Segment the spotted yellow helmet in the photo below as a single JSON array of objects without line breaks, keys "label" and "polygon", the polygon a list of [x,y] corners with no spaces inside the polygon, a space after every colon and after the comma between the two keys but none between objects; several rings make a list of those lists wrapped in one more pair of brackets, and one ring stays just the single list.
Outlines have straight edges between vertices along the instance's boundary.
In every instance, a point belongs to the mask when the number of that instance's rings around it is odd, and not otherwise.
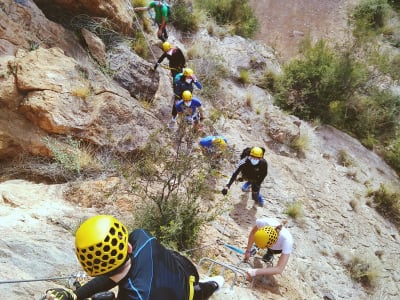
[{"label": "spotted yellow helmet", "polygon": [[75,240],[75,251],[78,259],[85,272],[90,276],[95,276],[102,275],[115,270],[126,262],[128,254],[128,232],[125,226],[118,220],[111,216],[105,215],[100,215],[89,218],[81,224],[76,233]]},{"label": "spotted yellow helmet", "polygon": [[192,99],[192,94],[189,90],[185,90],[182,94],[182,99],[185,101],[191,101]]},{"label": "spotted yellow helmet", "polygon": [[278,239],[278,234],[275,228],[271,226],[266,226],[257,230],[254,235],[254,242],[256,246],[262,249],[271,247],[274,243],[275,244]]},{"label": "spotted yellow helmet", "polygon": [[264,151],[259,147],[253,147],[250,152],[250,156],[252,156],[258,158],[262,158],[264,153],[263,153]]},{"label": "spotted yellow helmet", "polygon": [[172,47],[172,46],[169,42],[165,42],[162,44],[162,48],[164,52],[168,52]]},{"label": "spotted yellow helmet", "polygon": [[184,68],[183,71],[183,75],[187,77],[193,76],[194,72],[192,69],[188,68]]}]

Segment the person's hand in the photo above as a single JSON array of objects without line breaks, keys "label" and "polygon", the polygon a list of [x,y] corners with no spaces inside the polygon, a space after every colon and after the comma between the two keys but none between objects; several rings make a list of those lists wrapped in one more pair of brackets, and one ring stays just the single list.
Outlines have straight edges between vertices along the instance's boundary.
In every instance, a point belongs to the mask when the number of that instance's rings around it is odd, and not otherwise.
[{"label": "person's hand", "polygon": [[246,270],[247,280],[250,280],[257,275],[256,273],[257,269],[248,269]]},{"label": "person's hand", "polygon": [[246,251],[244,255],[244,260],[245,262],[248,261],[251,255],[250,251]]},{"label": "person's hand", "polygon": [[221,192],[224,196],[227,195],[228,191],[228,187],[226,185],[222,190]]},{"label": "person's hand", "polygon": [[71,290],[67,289],[57,288],[53,288],[55,289],[50,289],[46,291],[46,295],[42,298],[40,299],[55,300],[77,300],[77,297]]},{"label": "person's hand", "polygon": [[156,63],[153,68],[154,72],[156,70],[159,65],[159,63]]}]

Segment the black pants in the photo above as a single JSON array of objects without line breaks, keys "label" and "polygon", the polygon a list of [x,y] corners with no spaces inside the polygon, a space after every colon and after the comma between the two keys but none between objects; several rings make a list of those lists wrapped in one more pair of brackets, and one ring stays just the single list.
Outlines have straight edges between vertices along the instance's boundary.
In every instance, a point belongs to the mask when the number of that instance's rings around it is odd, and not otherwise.
[{"label": "black pants", "polygon": [[176,106],[176,104],[180,99],[180,97],[177,97],[175,94],[173,97],[172,113],[172,117],[175,118],[176,118],[177,114],[178,114]]},{"label": "black pants", "polygon": [[[168,34],[166,28],[166,26],[164,26],[162,30],[161,35],[158,35],[158,38],[163,42],[165,42],[168,38]],[[160,29],[161,28],[161,24],[158,24],[158,28]]]}]

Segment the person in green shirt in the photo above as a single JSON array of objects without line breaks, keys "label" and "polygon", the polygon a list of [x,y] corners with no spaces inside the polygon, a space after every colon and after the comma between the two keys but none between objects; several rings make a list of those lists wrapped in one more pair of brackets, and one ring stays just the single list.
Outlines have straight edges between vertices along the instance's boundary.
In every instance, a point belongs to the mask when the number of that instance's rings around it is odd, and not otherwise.
[{"label": "person in green shirt", "polygon": [[147,11],[151,9],[154,9],[155,13],[155,20],[158,26],[158,28],[157,35],[160,40],[164,42],[168,39],[168,34],[166,29],[166,25],[168,21],[168,12],[169,8],[167,4],[162,1],[151,1],[148,6],[144,7],[138,7],[134,8],[135,13],[136,12],[141,11]]}]

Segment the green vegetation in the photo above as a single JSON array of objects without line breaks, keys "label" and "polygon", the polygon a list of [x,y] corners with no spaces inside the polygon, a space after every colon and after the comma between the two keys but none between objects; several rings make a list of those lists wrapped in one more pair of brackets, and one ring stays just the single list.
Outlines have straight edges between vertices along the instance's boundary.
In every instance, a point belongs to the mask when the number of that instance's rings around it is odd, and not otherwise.
[{"label": "green vegetation", "polygon": [[81,170],[80,155],[81,151],[79,150],[81,145],[79,141],[74,140],[71,136],[67,136],[66,140],[64,143],[48,137],[44,141],[51,152],[54,158],[59,164],[61,167],[66,169],[66,170],[75,172],[79,174]]},{"label": "green vegetation", "polygon": [[196,0],[195,2],[197,7],[204,10],[216,20],[217,24],[222,25],[229,25],[233,26],[233,34],[239,35],[247,38],[251,38],[258,29],[258,21],[248,1],[249,0],[223,0],[219,1],[209,0]]},{"label": "green vegetation", "polygon": [[298,201],[291,203],[287,206],[287,207],[284,212],[286,214],[294,219],[298,219],[302,217],[303,216],[303,212],[302,203],[303,202]]},{"label": "green vegetation", "polygon": [[387,0],[361,0],[359,4],[355,9],[353,13],[354,23],[354,29],[353,33],[356,38],[363,39],[367,38],[377,35],[384,26],[389,7]]},{"label": "green vegetation", "polygon": [[172,2],[171,16],[169,22],[173,24],[175,28],[183,32],[192,33],[197,31],[199,26],[199,21],[197,15],[193,13],[188,5],[185,0],[176,0]]},{"label": "green vegetation", "polygon": [[361,283],[364,287],[368,289],[372,289],[378,286],[381,275],[381,271],[379,267],[379,262],[375,261],[374,257],[361,256],[353,256],[350,261],[345,264],[350,274],[350,277],[355,281]]},{"label": "green vegetation", "polygon": [[373,196],[373,201],[375,205],[375,209],[384,217],[391,221],[399,230],[400,228],[400,191],[390,187],[387,185],[381,184],[379,190],[369,192],[368,196]]},{"label": "green vegetation", "polygon": [[[312,121],[318,119],[321,123],[330,124],[351,134],[358,138],[365,146],[377,149],[391,166],[399,173],[400,167],[398,156],[399,148],[396,142],[400,133],[399,129],[400,96],[394,94],[389,90],[378,87],[369,81],[370,73],[367,69],[367,63],[359,58],[355,46],[340,51],[329,46],[322,39],[313,45],[308,38],[304,40],[301,50],[302,57],[290,61],[283,69],[283,74],[277,80],[275,84],[276,90],[276,103],[285,110],[305,120]],[[396,74],[397,64],[381,63],[381,69],[385,68],[387,74]],[[369,63],[373,61],[369,58]]]},{"label": "green vegetation", "polygon": [[189,132],[184,134],[178,144],[177,153],[173,152],[170,148],[159,144],[155,135],[148,143],[133,159],[134,163],[124,166],[125,179],[131,183],[133,192],[140,198],[145,200],[134,214],[136,226],[144,228],[152,233],[166,245],[178,250],[187,249],[194,246],[197,240],[198,233],[202,225],[210,221],[214,216],[212,209],[201,206],[199,199],[206,200],[211,191],[207,176],[209,172],[202,155],[194,160],[191,146],[196,136]]},{"label": "green vegetation", "polygon": [[358,87],[365,83],[368,74],[365,68],[360,64],[354,61],[350,51],[339,53],[330,48],[323,40],[318,41],[315,45],[312,45],[310,40],[306,39],[303,44],[301,51],[303,58],[296,59],[290,62],[283,69],[284,75],[279,79],[276,97],[277,104],[282,108],[304,119],[309,120],[320,118],[322,122],[328,123],[340,114],[340,121],[345,115],[345,111],[346,101],[353,95]]}]

